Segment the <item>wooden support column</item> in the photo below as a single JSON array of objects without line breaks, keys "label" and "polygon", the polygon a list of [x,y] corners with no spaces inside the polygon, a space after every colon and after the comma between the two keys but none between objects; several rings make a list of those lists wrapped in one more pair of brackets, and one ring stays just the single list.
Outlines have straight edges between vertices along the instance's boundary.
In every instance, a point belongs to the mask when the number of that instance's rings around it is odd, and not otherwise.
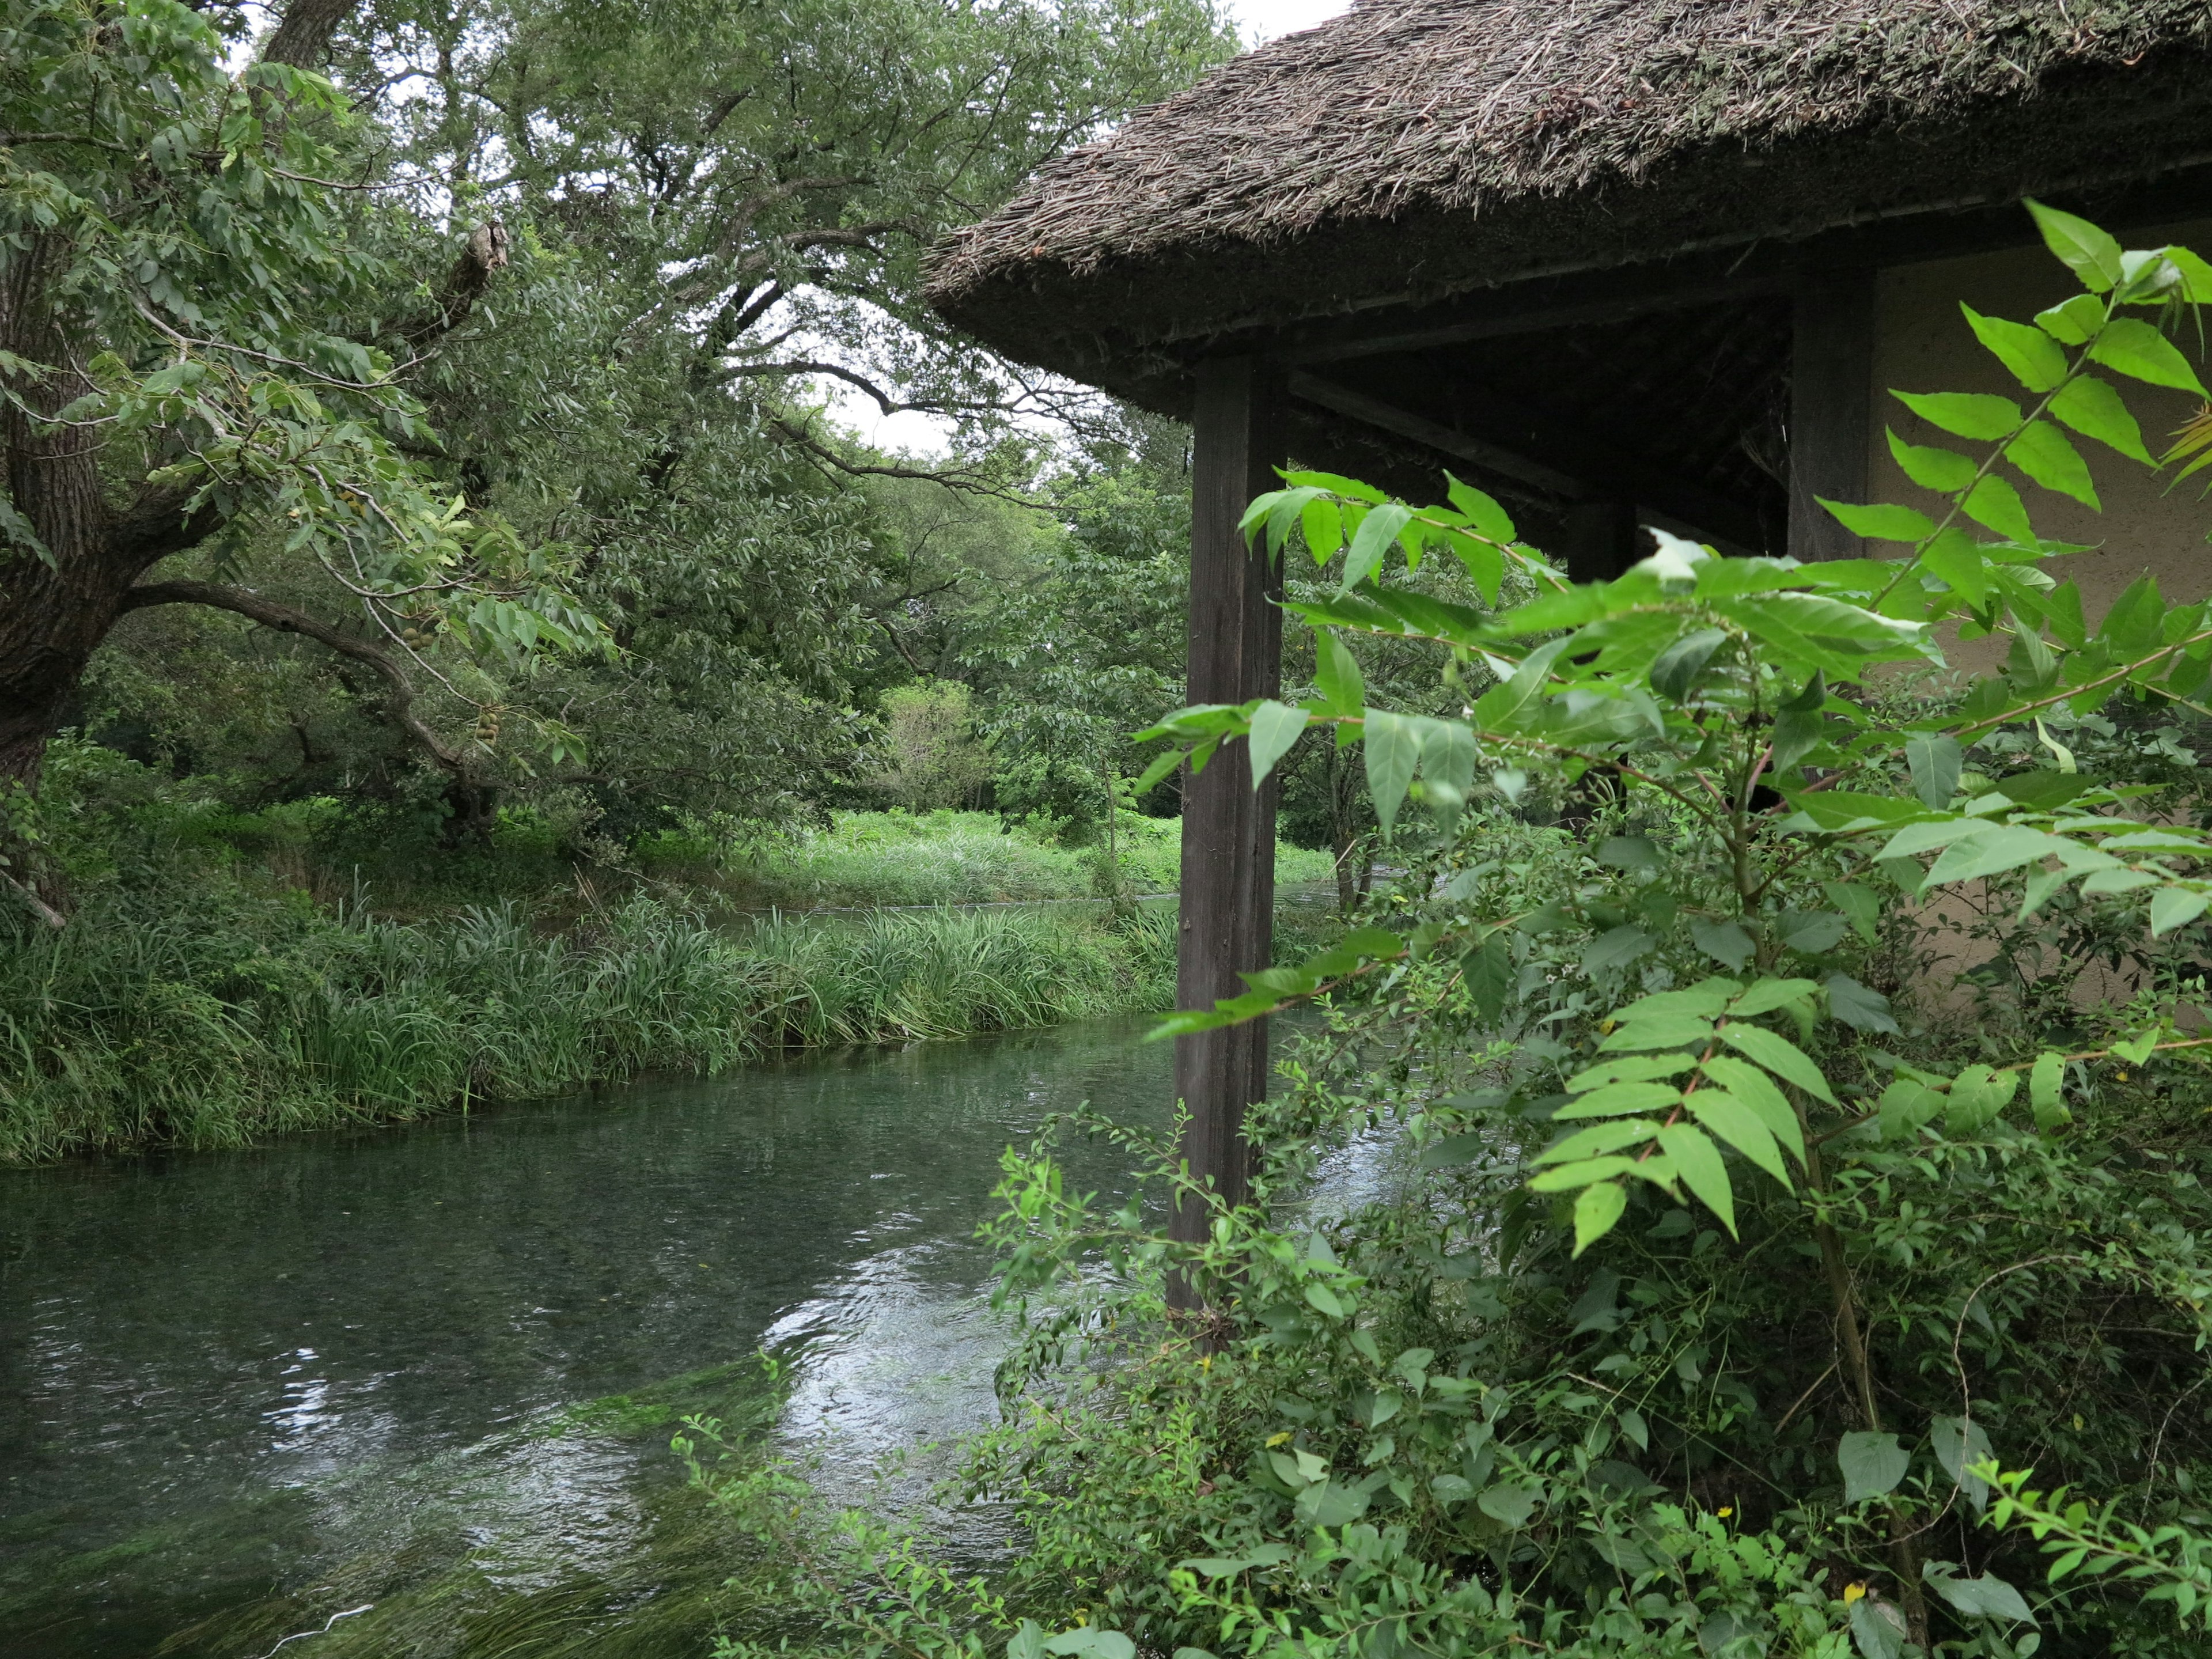
[{"label": "wooden support column", "polygon": [[1634,501],[1599,500],[1576,502],[1566,510],[1564,542],[1569,576],[1577,582],[1610,581],[1622,574],[1637,559],[1638,521]]},{"label": "wooden support column", "polygon": [[1863,557],[1864,544],[1818,504],[1817,496],[1854,504],[1865,502],[1872,415],[1870,404],[1875,319],[1873,270],[1862,266],[1842,266],[1803,272],[1795,292],[1791,395],[1788,440],[1790,480],[1788,552],[1802,562]]},{"label": "wooden support column", "polygon": [[[1261,545],[1249,547],[1237,526],[1251,498],[1279,486],[1280,396],[1274,372],[1260,359],[1209,360],[1199,365],[1194,420],[1193,509],[1187,701],[1191,703],[1237,703],[1279,693],[1280,650],[1279,576]],[[1271,950],[1276,785],[1254,791],[1245,746],[1239,741],[1217,752],[1202,773],[1184,780],[1177,1006],[1200,1009],[1246,989],[1237,973],[1267,966]],[[1180,1149],[1192,1172],[1232,1204],[1243,1202],[1249,1189],[1243,1108],[1264,1095],[1267,1075],[1267,1030],[1265,1020],[1176,1040],[1176,1091],[1190,1115]],[[1193,1243],[1206,1237],[1208,1221],[1202,1206],[1185,1203],[1170,1219],[1170,1237]],[[1170,1297],[1184,1301],[1186,1288],[1176,1285]]]}]

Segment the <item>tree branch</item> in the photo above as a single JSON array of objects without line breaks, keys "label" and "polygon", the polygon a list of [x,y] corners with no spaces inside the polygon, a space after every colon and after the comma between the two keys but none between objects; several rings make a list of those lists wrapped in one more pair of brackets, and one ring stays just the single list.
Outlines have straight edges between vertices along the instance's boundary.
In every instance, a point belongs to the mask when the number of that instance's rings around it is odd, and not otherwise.
[{"label": "tree branch", "polygon": [[308,614],[246,590],[191,580],[139,584],[127,591],[118,609],[122,612],[167,604],[194,604],[229,611],[265,626],[314,640],[334,652],[369,666],[381,678],[386,688],[386,707],[392,718],[447,772],[459,778],[465,775],[465,755],[449,747],[412,709],[414,690],[398,665],[374,646],[336,629]]},{"label": "tree branch", "polygon": [[466,319],[477,301],[489,289],[493,272],[508,264],[509,235],[502,222],[493,219],[477,226],[469,236],[437,301],[435,313],[401,329],[401,337],[416,347],[448,332]]},{"label": "tree branch", "polygon": [[848,459],[820,442],[801,427],[783,416],[770,415],[769,422],[785,438],[830,467],[850,476],[875,476],[924,480],[969,493],[992,496],[1034,510],[1045,510],[1045,503],[988,482],[974,472],[962,469],[935,471],[891,465],[860,463]]},{"label": "tree branch", "polygon": [[356,0],[293,0],[262,52],[263,61],[281,64],[300,70],[314,70],[323,58],[337,28],[356,9]]}]

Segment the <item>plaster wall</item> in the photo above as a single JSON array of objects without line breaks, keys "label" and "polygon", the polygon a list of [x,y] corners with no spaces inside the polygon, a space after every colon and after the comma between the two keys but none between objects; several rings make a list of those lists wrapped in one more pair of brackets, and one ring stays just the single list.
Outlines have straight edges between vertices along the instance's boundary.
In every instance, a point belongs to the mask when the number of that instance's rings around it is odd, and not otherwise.
[{"label": "plaster wall", "polygon": [[[1925,506],[1930,495],[1905,477],[1887,450],[1885,424],[1911,441],[1979,450],[1923,422],[1891,395],[1892,388],[1914,392],[1986,392],[2022,398],[2023,390],[1980,345],[1959,307],[1962,301],[1985,314],[2021,321],[2080,290],[2076,279],[2040,246],[1888,268],[1876,274],[1867,499]],[[2191,602],[2212,595],[2212,500],[2203,499],[2205,474],[2169,491],[2166,478],[2089,440],[2076,437],[2103,504],[2100,514],[2033,486],[2022,489],[2039,531],[2048,538],[2095,544],[2097,550],[2048,564],[2054,576],[2077,581],[2093,628],[2120,592],[2147,571],[2171,601]],[[2198,404],[2195,397],[2113,376],[2154,455]],[[2212,220],[2114,231],[2126,247],[2184,245],[2212,258]],[[1954,665],[1970,672],[1986,666],[1971,641],[1953,654]],[[2193,330],[2177,341],[2194,361],[2200,356]],[[2199,374],[2212,385],[2212,361],[2202,361]]]}]

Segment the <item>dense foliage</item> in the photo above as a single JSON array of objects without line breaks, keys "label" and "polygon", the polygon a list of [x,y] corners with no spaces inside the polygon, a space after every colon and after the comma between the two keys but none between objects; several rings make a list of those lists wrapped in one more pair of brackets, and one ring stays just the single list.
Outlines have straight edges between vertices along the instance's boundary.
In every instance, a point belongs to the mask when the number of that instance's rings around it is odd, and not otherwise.
[{"label": "dense foliage", "polygon": [[[332,796],[361,819],[441,823],[448,843],[484,842],[508,804],[550,813],[576,853],[598,857],[679,825],[787,823],[866,799],[885,769],[878,697],[911,680],[979,679],[969,657],[925,660],[903,637],[934,593],[913,591],[916,514],[957,519],[971,554],[936,582],[973,585],[986,568],[1030,594],[1056,582],[1089,481],[1147,465],[1126,427],[1065,388],[1031,380],[950,334],[919,300],[920,257],[938,234],[1001,199],[1037,161],[1191,78],[1229,43],[1199,0],[974,6],[824,0],[799,6],[297,3],[258,38],[260,10],[148,0],[26,0],[6,8],[4,253],[19,299],[0,309],[9,453],[0,671],[14,675],[0,771],[33,789],[50,732],[77,726],[161,769],[201,775],[237,808]],[[951,451],[928,465],[867,449],[831,419],[823,392],[940,417]],[[1017,811],[1046,805],[1000,704],[1066,702],[1031,667],[1014,669],[975,713]],[[39,845],[35,803],[10,796],[7,867],[33,903],[69,900]],[[1065,455],[1012,424],[1040,415],[1088,437]],[[1048,805],[1073,823],[1100,795],[1086,755],[1081,800]],[[1172,703],[1170,684],[1119,727]]]},{"label": "dense foliage", "polygon": [[[1669,537],[1618,581],[1571,584],[1475,489],[1418,510],[1342,477],[1294,474],[1249,514],[1250,532],[1340,572],[1334,592],[1291,604],[1319,640],[1310,696],[1182,712],[1158,728],[1176,759],[1268,772],[1310,729],[1360,749],[1372,805],[1412,867],[1378,923],[1165,1033],[1316,1005],[1255,1132],[1256,1196],[1195,1247],[1172,1246],[1137,1205],[1106,1213],[1065,1185],[1048,1146],[1010,1153],[999,1237],[1029,1334],[1005,1374],[1006,1422],[974,1449],[972,1494],[1012,1504],[1025,1534],[1011,1568],[969,1582],[898,1534],[855,1518],[826,1537],[761,1473],[720,1482],[723,1502],[789,1544],[792,1583],[866,1652],[1094,1655],[1708,1654],[2175,1654],[2209,1645],[2212,1425],[2201,1398],[2211,1284],[2198,1036],[2212,836],[2191,746],[2212,667],[2212,613],[2139,580],[2094,623],[2027,506],[2035,488],[2096,503],[2075,434],[2140,464],[2151,458],[2112,375],[2202,391],[2168,331],[2212,296],[2212,269],[2182,248],[2129,252],[2081,220],[2038,208],[2039,224],[2084,292],[2027,322],[1967,317],[2028,397],[1898,394],[1960,446],[1891,444],[1929,503],[1831,508],[1892,555],[1821,564],[1729,556]],[[1421,644],[1456,696],[1447,713],[1378,703],[1345,640]],[[2006,643],[2000,671],[1945,693],[1941,623]],[[1443,556],[1461,566],[1480,602],[1446,601],[1399,575]],[[1177,1324],[1163,1297],[1169,1272],[1194,1279],[1208,1310]],[[1524,809],[1571,788],[1582,823],[1539,828]],[[1099,1125],[1182,1184],[1164,1144]]]}]

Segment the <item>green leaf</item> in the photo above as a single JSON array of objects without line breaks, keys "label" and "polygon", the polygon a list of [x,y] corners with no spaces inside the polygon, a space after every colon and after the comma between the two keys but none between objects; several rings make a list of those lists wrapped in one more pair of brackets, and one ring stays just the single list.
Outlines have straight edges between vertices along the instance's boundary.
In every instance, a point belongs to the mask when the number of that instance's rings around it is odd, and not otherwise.
[{"label": "green leaf", "polygon": [[2005,450],[2005,455],[2021,472],[2042,487],[2069,496],[2097,511],[2101,507],[2086,462],[2069,440],[2047,421],[2033,420]]},{"label": "green leaf", "polygon": [[1732,970],[1740,970],[1756,951],[1755,944],[1743,928],[1733,921],[1714,921],[1700,919],[1692,921],[1690,930],[1692,941],[1698,950]]},{"label": "green leaf", "polygon": [[2165,887],[2154,896],[2149,907],[2150,932],[2154,938],[2173,931],[2194,921],[2206,910],[2208,903],[2207,895],[2201,891],[2179,887]]},{"label": "green leaf", "polygon": [[1705,1077],[1754,1112],[1778,1143],[1790,1150],[1802,1164],[1806,1160],[1806,1149],[1801,1124],[1784,1097],[1765,1073],[1737,1057],[1723,1054],[1705,1060],[1700,1068]]},{"label": "green leaf", "polygon": [[1918,555],[1921,567],[1942,580],[1978,611],[1986,604],[1990,589],[1986,549],[1959,526],[1948,526]]},{"label": "green leaf", "polygon": [[1738,1022],[1722,1026],[1718,1035],[1724,1042],[1777,1076],[1828,1103],[1837,1103],[1825,1077],[1808,1056],[1781,1036],[1763,1027]]},{"label": "green leaf", "polygon": [[1596,1124],[1566,1136],[1564,1139],[1541,1151],[1531,1162],[1535,1165],[1565,1163],[1595,1158],[1650,1141],[1661,1127],[1656,1120],[1632,1118]]},{"label": "green leaf", "polygon": [[1324,630],[1317,633],[1315,687],[1337,714],[1357,717],[1364,708],[1364,687],[1361,670],[1353,654],[1334,634]]},{"label": "green leaf", "polygon": [[1649,837],[1642,836],[1610,836],[1601,844],[1596,855],[1599,862],[1614,868],[1631,871],[1657,868],[1662,862],[1662,856],[1656,846]]},{"label": "green leaf", "polygon": [[1500,1481],[1486,1488],[1476,1499],[1478,1507],[1486,1515],[1509,1528],[1518,1528],[1525,1525],[1534,1511],[1540,1497],[1540,1490],[1534,1486]]},{"label": "green leaf", "polygon": [[1723,1089],[1711,1088],[1692,1091],[1684,1097],[1684,1105],[1702,1126],[1779,1181],[1787,1190],[1791,1184],[1775,1139],[1760,1115]]},{"label": "green leaf", "polygon": [[1931,868],[1923,888],[1976,879],[2017,869],[2069,848],[2064,840],[2023,825],[2007,824],[1992,827],[1983,833],[1955,841],[1947,848]]},{"label": "green leaf", "polygon": [[1411,509],[1397,502],[1386,502],[1370,509],[1360,523],[1347,552],[1339,592],[1349,590],[1375,574],[1388,550],[1413,516]]},{"label": "green leaf", "polygon": [[1825,981],[1832,1017],[1861,1032],[1899,1033],[1899,1030],[1887,999],[1846,974],[1836,973]]},{"label": "green leaf", "polygon": [[1899,467],[1914,483],[1949,495],[1966,487],[1972,480],[1978,469],[1974,460],[1951,450],[1908,444],[1893,428],[1885,428],[1889,447]]},{"label": "green leaf", "polygon": [[1578,1196],[1574,1207],[1575,1243],[1573,1254],[1577,1256],[1611,1231],[1625,1212],[1626,1199],[1625,1188],[1616,1182],[1604,1182],[1584,1188]]},{"label": "green leaf", "polygon": [[1560,1107],[1554,1115],[1554,1121],[1634,1115],[1658,1109],[1672,1109],[1680,1093],[1674,1085],[1651,1080],[1613,1082],[1591,1091]]},{"label": "green leaf", "polygon": [[2032,1107],[2038,1129],[2047,1133],[2063,1127],[2070,1119],[2070,1113],[2063,1103],[2063,1092],[2065,1063],[2061,1055],[2047,1051],[2038,1056],[2030,1073],[2030,1095]]},{"label": "green leaf", "polygon": [[1286,483],[1293,488],[1314,488],[1326,490],[1337,496],[1375,505],[1383,504],[1389,499],[1382,492],[1364,483],[1329,471],[1288,471],[1282,475]]},{"label": "green leaf", "polygon": [[2095,785],[2094,780],[2076,773],[2070,774],[2052,770],[2038,770],[2011,775],[1996,781],[1992,787],[2008,799],[2031,811],[2054,811]]},{"label": "green leaf", "polygon": [[1326,564],[1344,545],[1341,513],[1337,504],[1323,496],[1309,501],[1301,515],[1301,528],[1310,555],[1317,567]]},{"label": "green leaf", "polygon": [[1042,1650],[1046,1653],[1073,1659],[1134,1659],[1135,1647],[1130,1638],[1116,1631],[1093,1629],[1086,1625],[1044,1640]]},{"label": "green leaf", "polygon": [[1908,735],[1905,746],[1907,762],[1916,796],[1927,806],[1939,811],[1948,807],[1956,791],[1963,764],[1963,754],[1958,741],[1943,732],[1915,732]]},{"label": "green leaf", "polygon": [[1802,978],[1760,978],[1728,1005],[1727,1012],[1735,1018],[1748,1018],[1779,1008],[1811,994],[1817,988],[1812,980]]},{"label": "green leaf", "polygon": [[1356,1520],[1366,1512],[1371,1501],[1370,1493],[1334,1479],[1308,1487],[1295,1499],[1294,1509],[1303,1522],[1312,1527],[1340,1527]]},{"label": "green leaf", "polygon": [[1683,1014],[1710,1018],[1719,1014],[1744,988],[1736,981],[1711,977],[1687,988],[1647,994],[1613,1012],[1612,1018],[1619,1023]]},{"label": "green leaf", "polygon": [[1640,928],[1630,924],[1614,927],[1594,939],[1583,953],[1582,964],[1586,972],[1595,974],[1621,967],[1649,951],[1655,943],[1650,935]]},{"label": "green leaf", "polygon": [[1365,769],[1370,797],[1385,837],[1391,836],[1396,816],[1406,798],[1419,753],[1419,729],[1404,716],[1370,708],[1364,716],[1364,727]]},{"label": "green leaf", "polygon": [[1592,1184],[1636,1171],[1638,1161],[1622,1156],[1610,1155],[1547,1169],[1532,1176],[1526,1184],[1530,1191],[1540,1193],[1578,1191]]},{"label": "green leaf", "polygon": [[1318,1281],[1309,1281],[1304,1287],[1304,1298],[1314,1309],[1332,1319],[1342,1319],[1346,1312],[1342,1301],[1330,1286]]},{"label": "green leaf", "polygon": [[1684,1184],[1721,1219],[1732,1236],[1736,1233],[1732,1191],[1723,1159],[1704,1131],[1688,1123],[1678,1122],[1661,1127],[1657,1138],[1661,1147],[1671,1158]]},{"label": "green leaf", "polygon": [[2051,336],[2039,328],[2003,319],[1984,316],[1962,302],[1960,307],[1980,342],[2031,392],[2040,393],[2056,387],[2065,377],[2069,368],[2064,353]]},{"label": "green leaf", "polygon": [[1486,605],[1496,605],[1504,571],[1504,557],[1497,547],[1455,529],[1446,533],[1447,544],[1462,562]]},{"label": "green leaf", "polygon": [[1903,1659],[1907,1649],[1907,1632],[1903,1616],[1893,1606],[1869,1595],[1850,1605],[1849,1616],[1851,1634],[1861,1659]]},{"label": "green leaf", "polygon": [[1281,757],[1291,748],[1309,722],[1306,711],[1272,700],[1263,700],[1253,712],[1248,741],[1254,788],[1258,790]]},{"label": "green leaf", "polygon": [[1884,1496],[1896,1489],[1910,1467],[1910,1457],[1893,1433],[1859,1431],[1843,1435],[1837,1456],[1844,1483],[1844,1503],[1856,1504],[1870,1498]]},{"label": "green leaf", "polygon": [[1852,927],[1864,943],[1871,945],[1878,942],[1881,908],[1881,897],[1870,889],[1852,883],[1830,882],[1823,884],[1823,891],[1847,919]]},{"label": "green leaf", "polygon": [[1718,648],[1727,642],[1728,634],[1717,629],[1703,629],[1684,635],[1662,652],[1648,672],[1653,690],[1677,702],[1686,701],[1694,683]]},{"label": "green leaf", "polygon": [[1987,1065],[1977,1064],[1964,1068],[1953,1081],[1945,1110],[1945,1133],[1955,1139],[1974,1136],[2000,1115],[2016,1092],[2020,1079],[2016,1073],[2000,1073]]},{"label": "green leaf", "polygon": [[1479,1017],[1485,1024],[1495,1024],[1501,1017],[1516,980],[1510,945],[1504,930],[1491,933],[1478,947],[1468,951],[1462,958],[1462,978]]},{"label": "green leaf", "polygon": [[2037,313],[2035,323],[2054,339],[2066,345],[2085,344],[2104,324],[2107,314],[2106,305],[2092,294],[2080,294]]},{"label": "green leaf", "polygon": [[1832,949],[1842,939],[1847,928],[1844,918],[1832,912],[1808,912],[1784,911],[1779,920],[1779,931],[1785,946],[1802,954],[1817,956]]},{"label": "green leaf", "polygon": [[1989,1493],[1989,1485],[1971,1471],[1973,1466],[1994,1459],[1993,1449],[1980,1425],[1955,1417],[1936,1415],[1930,1422],[1930,1444],[1939,1464],[1964,1492],[1978,1514],[1984,1508]]},{"label": "green leaf", "polygon": [[2154,461],[2143,441],[2139,425],[2114,386],[2094,376],[2081,375],[2063,387],[2048,404],[2049,412],[2075,431],[2106,445],[2125,456],[2149,465]]},{"label": "green leaf", "polygon": [[1941,1564],[1929,1562],[1925,1576],[1929,1583],[1953,1607],[1966,1617],[1993,1619],[2008,1622],[2035,1624],[2034,1617],[2019,1591],[2007,1582],[1990,1575],[1965,1579],[1936,1571]]},{"label": "green leaf", "polygon": [[1905,543],[1918,543],[1934,533],[1935,525],[1924,514],[1904,506],[1887,504],[1857,506],[1841,503],[1816,496],[1814,500],[1853,533],[1870,539]]},{"label": "green leaf", "polygon": [[2106,292],[2120,281],[2124,272],[2122,247],[2109,234],[2086,220],[2045,205],[2030,198],[2023,200],[2051,252],[2078,276],[2086,287],[2097,293]]},{"label": "green leaf", "polygon": [[1679,1054],[1624,1056],[1605,1060],[1588,1067],[1569,1079],[1565,1086],[1569,1091],[1582,1092],[1617,1082],[1638,1082],[1673,1076],[1688,1069],[1694,1062],[1692,1056]]},{"label": "green leaf", "polygon": [[1711,1037],[1713,1029],[1706,1020],[1683,1015],[1636,1019],[1622,1025],[1604,1038],[1600,1045],[1602,1052],[1630,1052],[1701,1044]]},{"label": "green leaf", "polygon": [[1986,394],[1950,393],[1911,393],[1896,390],[1892,393],[1918,416],[1941,429],[1969,440],[1992,441],[2008,436],[2021,424],[2021,412],[2017,404],[2008,398]]},{"label": "green leaf", "polygon": [[2089,358],[2106,367],[2149,384],[2189,392],[2201,397],[2208,395],[2193,368],[2178,349],[2153,325],[2135,318],[2119,318],[2108,323],[2103,334],[2089,347]]},{"label": "green leaf", "polygon": [[1961,503],[1963,511],[1971,518],[2012,542],[2033,547],[2036,539],[2032,523],[2017,489],[2006,479],[1993,474],[1980,478]]},{"label": "green leaf", "polygon": [[1944,1097],[1920,1082],[1903,1078],[1888,1085],[1879,1102],[1879,1125],[1883,1139],[1894,1141],[1916,1131],[1941,1114],[1946,1103]]},{"label": "green leaf", "polygon": [[1184,750],[1171,748],[1155,757],[1131,787],[1133,794],[1140,798],[1163,781],[1182,762]]},{"label": "green leaf", "polygon": [[1452,505],[1468,520],[1470,527],[1488,540],[1510,544],[1516,538],[1516,525],[1505,510],[1490,495],[1460,481],[1446,471],[1448,495]]}]

